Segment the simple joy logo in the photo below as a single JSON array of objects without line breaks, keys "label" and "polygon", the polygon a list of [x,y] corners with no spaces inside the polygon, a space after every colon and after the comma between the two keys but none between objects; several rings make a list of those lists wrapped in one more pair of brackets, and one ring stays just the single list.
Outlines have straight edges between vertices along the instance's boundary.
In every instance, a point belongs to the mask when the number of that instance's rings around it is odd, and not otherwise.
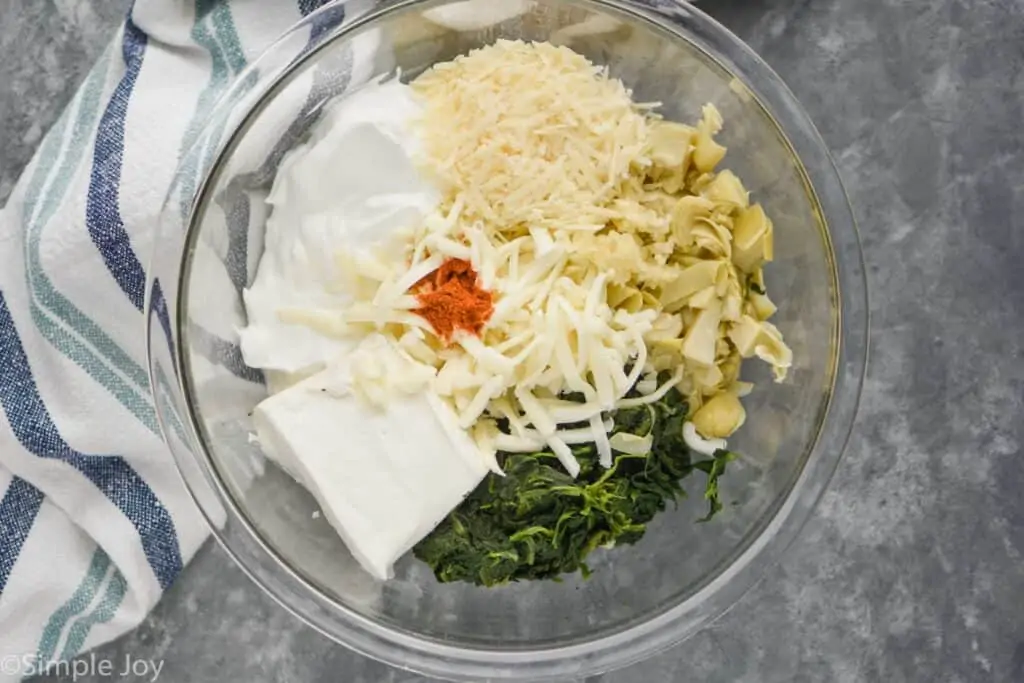
[{"label": "simple joy logo", "polygon": [[129,654],[120,660],[100,658],[93,654],[69,661],[44,662],[36,654],[15,655],[0,655],[0,675],[26,678],[38,675],[51,675],[67,681],[75,681],[89,677],[129,679],[154,683],[159,680],[164,664],[163,660],[152,660],[136,658]]}]

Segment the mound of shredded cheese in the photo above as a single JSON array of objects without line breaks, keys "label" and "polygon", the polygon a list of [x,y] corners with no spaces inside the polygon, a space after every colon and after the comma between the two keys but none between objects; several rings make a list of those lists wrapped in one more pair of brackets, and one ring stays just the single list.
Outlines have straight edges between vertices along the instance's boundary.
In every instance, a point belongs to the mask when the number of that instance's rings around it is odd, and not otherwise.
[{"label": "mound of shredded cheese", "polygon": [[[740,180],[729,171],[714,172],[727,151],[713,140],[723,123],[715,107],[705,106],[702,120],[693,127],[657,119],[651,105],[637,105],[624,85],[571,50],[543,43],[501,41],[424,72],[412,85],[425,109],[417,128],[423,142],[423,166],[441,186],[444,198],[436,213],[384,253],[340,253],[356,302],[336,320],[300,316],[303,321],[340,334],[379,332],[412,363],[433,373],[432,388],[455,408],[461,423],[491,457],[496,451],[529,452],[550,448],[573,477],[580,470],[569,446],[594,442],[604,466],[611,466],[614,451],[642,453],[650,449],[649,440],[621,435],[610,441],[610,410],[658,399],[676,385],[686,397],[695,431],[709,440],[729,436],[744,423],[745,414],[739,399],[752,388],[738,379],[742,359],[757,356],[771,364],[781,382],[793,357],[770,318],[776,310],[766,294],[761,266],[773,257],[773,225],[759,205],[751,204]],[[444,339],[417,311],[413,287],[452,258],[470,262],[495,305],[479,336],[463,332]],[[378,373],[371,394],[383,401]],[[626,398],[634,387],[641,396]]]}]

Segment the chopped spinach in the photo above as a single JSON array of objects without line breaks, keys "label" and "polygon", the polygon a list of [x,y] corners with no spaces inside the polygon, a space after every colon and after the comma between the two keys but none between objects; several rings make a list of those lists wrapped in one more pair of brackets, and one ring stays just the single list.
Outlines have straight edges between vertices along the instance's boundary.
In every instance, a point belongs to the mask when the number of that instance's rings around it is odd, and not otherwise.
[{"label": "chopped spinach", "polygon": [[615,411],[615,431],[654,436],[652,450],[647,456],[617,455],[610,470],[600,467],[595,447],[591,443],[572,449],[582,468],[578,479],[569,478],[552,453],[516,454],[498,453],[505,477],[490,474],[437,528],[414,548],[415,556],[430,565],[440,582],[463,581],[487,587],[520,580],[551,579],[580,570],[585,578],[591,572],[584,561],[591,551],[601,546],[634,544],[643,537],[647,524],[672,501],[685,494],[680,482],[696,469],[707,474],[705,497],[710,503],[706,521],[722,509],[718,494],[718,480],[734,454],[718,450],[713,458],[694,461],[683,440],[682,429],[687,410],[683,397],[673,389],[663,399],[650,405]]}]

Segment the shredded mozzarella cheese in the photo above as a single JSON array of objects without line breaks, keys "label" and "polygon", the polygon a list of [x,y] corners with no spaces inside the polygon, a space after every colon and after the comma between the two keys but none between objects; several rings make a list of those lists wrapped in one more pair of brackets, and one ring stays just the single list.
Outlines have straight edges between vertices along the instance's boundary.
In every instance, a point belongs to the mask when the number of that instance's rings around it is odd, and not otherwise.
[{"label": "shredded mozzarella cheese", "polygon": [[[404,255],[404,265],[367,253],[341,255],[354,291],[365,293],[339,317],[313,312],[288,312],[293,319],[339,334],[368,328],[390,338],[408,358],[437,372],[432,385],[486,452],[535,450],[547,445],[573,477],[580,469],[569,445],[594,442],[602,466],[611,467],[614,451],[637,454],[650,450],[649,438],[612,433],[608,412],[657,402],[676,386],[684,393],[692,414],[717,394],[750,390],[737,380],[741,358],[758,356],[771,364],[780,380],[792,363],[792,354],[768,319],[775,307],[763,292],[761,264],[773,258],[772,224],[731,172],[712,173],[726,151],[712,139],[722,125],[721,115],[709,104],[696,128],[658,120],[617,80],[566,47],[504,40],[428,70],[411,84],[424,108],[418,125],[424,164],[438,180],[443,198],[437,210],[387,251]],[[470,261],[480,285],[492,293],[495,306],[479,338],[462,332],[447,347],[415,311],[415,285],[452,257]],[[373,399],[380,400],[388,379],[374,376]],[[658,374],[666,370],[672,377],[658,385]],[[498,420],[508,425],[506,434],[497,429]],[[583,402],[563,400],[571,392]]]}]

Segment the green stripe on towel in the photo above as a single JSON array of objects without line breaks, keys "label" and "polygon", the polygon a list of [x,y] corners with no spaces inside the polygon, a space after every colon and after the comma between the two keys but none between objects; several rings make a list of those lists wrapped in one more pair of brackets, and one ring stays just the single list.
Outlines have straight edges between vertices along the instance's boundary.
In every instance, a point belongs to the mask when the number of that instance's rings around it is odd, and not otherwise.
[{"label": "green stripe on towel", "polygon": [[70,620],[83,612],[92,604],[110,565],[110,558],[101,548],[97,547],[84,577],[70,599],[53,613],[47,623],[37,648],[37,661],[43,664],[51,662],[65,627]]},{"label": "green stripe on towel", "polygon": [[93,627],[98,624],[106,623],[112,620],[127,594],[127,583],[120,571],[115,568],[107,585],[107,589],[101,601],[90,615],[81,618],[74,623],[69,632],[61,657],[61,661],[69,661],[80,653]]}]

